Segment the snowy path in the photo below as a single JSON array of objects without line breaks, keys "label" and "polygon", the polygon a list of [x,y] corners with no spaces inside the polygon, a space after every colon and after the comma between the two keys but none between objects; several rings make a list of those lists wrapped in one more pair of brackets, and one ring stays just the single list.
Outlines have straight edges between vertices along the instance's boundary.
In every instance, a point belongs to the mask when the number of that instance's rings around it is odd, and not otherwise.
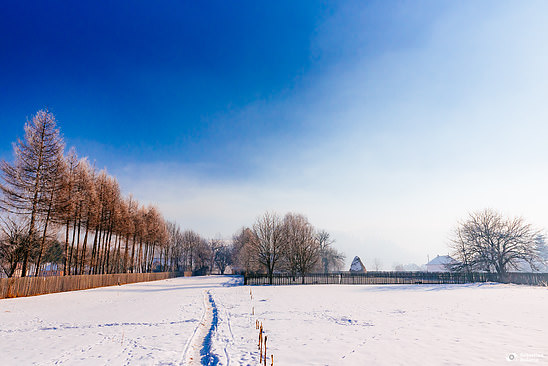
[{"label": "snowy path", "polygon": [[202,343],[202,348],[200,352],[201,360],[202,365],[212,366],[216,366],[219,362],[219,358],[216,354],[212,353],[212,348],[213,336],[217,328],[218,322],[218,311],[210,291],[207,292],[209,302],[208,306],[207,311],[209,315],[208,317],[210,321],[207,323],[209,327],[205,336]]},{"label": "snowy path", "polygon": [[184,350],[183,362],[181,363],[185,366],[195,366],[200,365],[215,366],[219,364],[219,359],[217,355],[211,352],[212,338],[218,324],[217,308],[210,291],[204,292],[204,309],[203,316]]}]

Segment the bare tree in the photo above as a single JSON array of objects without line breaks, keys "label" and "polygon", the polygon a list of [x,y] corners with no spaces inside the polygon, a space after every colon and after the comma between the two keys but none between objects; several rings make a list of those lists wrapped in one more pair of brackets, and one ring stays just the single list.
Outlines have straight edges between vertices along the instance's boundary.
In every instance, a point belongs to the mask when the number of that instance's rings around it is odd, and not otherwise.
[{"label": "bare tree", "polygon": [[378,258],[374,258],[373,267],[375,271],[380,271],[382,267],[382,263],[380,259]]},{"label": "bare tree", "polygon": [[272,284],[274,271],[275,271],[284,253],[285,247],[285,242],[283,239],[283,227],[281,219],[274,213],[266,212],[264,215],[258,218],[253,226],[254,239],[252,243],[253,250],[258,262],[265,268],[269,279],[269,283]]},{"label": "bare tree", "polygon": [[329,263],[328,250],[334,242],[329,233],[325,230],[321,230],[316,233],[316,239],[319,245],[320,251],[321,263],[322,269],[324,273],[329,273]]},{"label": "bare tree", "polygon": [[221,246],[217,247],[215,252],[214,255],[214,261],[221,274],[225,274],[226,267],[232,263],[231,251],[229,247],[225,244],[223,243]]},{"label": "bare tree", "polygon": [[62,210],[58,210],[55,216],[58,221],[65,225],[64,256],[63,273],[65,276],[70,274],[69,263],[70,258],[69,251],[71,224],[73,223],[76,209],[76,200],[74,197],[75,192],[74,191],[76,176],[76,170],[78,166],[78,158],[75,149],[71,149],[68,154],[64,159],[66,168],[65,173],[65,180],[62,193],[63,201],[65,204]]},{"label": "bare tree", "polygon": [[[15,159],[13,165],[4,161],[0,162],[0,169],[4,183],[0,183],[0,189],[3,194],[0,204],[2,208],[12,213],[28,216],[28,237],[36,237],[38,219],[51,191],[52,179],[55,175],[64,149],[64,142],[56,126],[56,121],[54,115],[45,110],[39,110],[33,118],[25,124],[25,136],[23,140],[19,139],[14,146]],[[22,277],[26,276],[29,257],[30,248],[23,248]]]},{"label": "bare tree", "polygon": [[331,246],[336,242],[331,237],[330,233],[324,230],[321,230],[316,233],[316,239],[319,245],[320,259],[321,269],[324,273],[328,273],[330,271],[339,271],[343,268],[345,261],[345,255],[337,250]]},{"label": "bare tree", "polygon": [[1,220],[0,231],[0,266],[7,277],[12,277],[16,271],[17,265],[22,259],[24,254],[25,248],[28,244],[28,223],[22,222],[10,217]]},{"label": "bare tree", "polygon": [[79,161],[77,169],[77,177],[76,181],[78,196],[77,204],[78,208],[78,216],[79,220],[78,225],[78,244],[80,237],[80,230],[83,225],[84,236],[80,258],[78,260],[78,250],[76,251],[75,262],[76,267],[75,272],[77,274],[84,274],[85,268],[87,247],[90,233],[92,232],[96,221],[95,220],[97,216],[95,213],[98,206],[97,195],[95,189],[94,178],[95,172],[86,159],[84,158]]},{"label": "bare tree", "polygon": [[168,239],[169,243],[167,256],[168,258],[170,271],[182,272],[183,260],[183,242],[182,233],[180,227],[174,222],[167,222]]},{"label": "bare tree", "polygon": [[213,264],[212,261],[213,257],[211,248],[207,240],[199,236],[199,241],[195,242],[193,250],[194,252],[194,272],[199,275],[205,275],[210,272],[210,270]]},{"label": "bare tree", "polygon": [[211,252],[212,257],[211,264],[211,271],[214,265],[219,269],[220,274],[224,274],[226,267],[232,263],[231,258],[232,251],[225,242],[221,238],[219,234],[218,237],[214,238],[209,241],[209,245]]},{"label": "bare tree", "polygon": [[284,257],[286,258],[293,276],[297,273],[301,275],[303,284],[306,273],[310,272],[318,262],[320,258],[320,245],[314,234],[314,229],[307,219],[304,215],[288,213],[284,218],[283,225],[283,239],[285,242],[285,253]]},{"label": "bare tree", "polygon": [[143,208],[139,206],[139,204],[135,201],[133,208],[129,210],[130,219],[131,223],[131,230],[132,230],[130,235],[132,238],[131,254],[129,256],[129,267],[128,269],[130,273],[136,272],[137,268],[136,257],[138,250],[137,244],[139,241],[142,234],[143,225],[142,223],[142,219],[144,215]]},{"label": "bare tree", "polygon": [[221,238],[220,234],[218,234],[217,237],[208,240],[208,245],[210,250],[210,254],[211,256],[210,261],[211,265],[209,269],[211,274],[214,269],[214,267],[216,264],[215,258],[218,250],[223,246],[223,241]]},{"label": "bare tree", "polygon": [[185,271],[191,271],[195,270],[198,265],[198,252],[203,240],[200,235],[195,232],[191,230],[186,230],[182,233],[183,269]]},{"label": "bare tree", "polygon": [[544,237],[540,230],[535,229],[521,218],[506,219],[499,213],[491,209],[487,209],[482,211],[470,214],[467,220],[460,223],[450,244],[455,258],[461,262],[452,269],[471,271],[469,270],[477,270],[494,271],[503,276],[511,269],[518,269],[519,262],[527,262],[533,270],[537,270],[538,264],[544,262],[539,252],[539,243]]},{"label": "bare tree", "polygon": [[[51,166],[43,180],[43,189],[45,193],[44,198],[39,201],[39,209],[41,220],[42,231],[38,255],[35,266],[35,276],[39,275],[41,262],[46,246],[46,240],[48,237],[48,229],[50,229],[50,224],[54,221],[54,217],[65,210],[67,203],[63,196],[63,192],[66,184],[67,171],[65,161],[60,153]],[[54,241],[56,233],[50,239]]]},{"label": "bare tree", "polygon": [[343,253],[332,247],[328,247],[326,250],[325,257],[326,255],[328,267],[328,271],[341,271],[343,268],[345,264],[346,255]]},{"label": "bare tree", "polygon": [[144,260],[145,266],[143,271],[148,272],[152,271],[153,263],[157,247],[160,247],[165,242],[167,235],[165,223],[157,207],[153,206],[150,206],[147,212],[145,221],[147,228],[147,235],[145,241],[145,247]]},{"label": "bare tree", "polygon": [[303,234],[302,229],[304,218],[290,213],[287,213],[283,220],[282,233],[282,239],[284,243],[284,252],[281,261],[281,266],[284,270],[288,270],[294,282],[299,271],[298,264],[298,251],[302,241],[307,239],[302,238]]},{"label": "bare tree", "polygon": [[253,244],[257,239],[253,231],[249,228],[246,227],[241,229],[238,233],[233,236],[232,241],[232,251],[231,255],[233,264],[246,273],[258,271],[259,267],[255,254],[255,248]]}]

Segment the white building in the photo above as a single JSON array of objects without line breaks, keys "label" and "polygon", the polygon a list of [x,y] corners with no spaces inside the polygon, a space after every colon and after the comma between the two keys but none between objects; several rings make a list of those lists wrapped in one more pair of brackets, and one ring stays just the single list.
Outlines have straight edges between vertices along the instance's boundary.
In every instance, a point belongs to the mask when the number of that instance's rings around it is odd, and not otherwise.
[{"label": "white building", "polygon": [[426,264],[426,271],[429,272],[449,272],[450,270],[450,266],[453,265],[458,264],[458,261],[455,260],[449,256],[439,256],[439,255]]}]

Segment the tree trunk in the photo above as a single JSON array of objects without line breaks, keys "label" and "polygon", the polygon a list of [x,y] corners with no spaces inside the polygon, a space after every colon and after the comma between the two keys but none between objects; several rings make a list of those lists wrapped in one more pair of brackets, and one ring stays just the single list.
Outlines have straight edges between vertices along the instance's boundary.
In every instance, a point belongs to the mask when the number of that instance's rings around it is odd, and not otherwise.
[{"label": "tree trunk", "polygon": [[83,243],[82,252],[80,263],[80,269],[78,273],[79,274],[84,274],[85,270],[85,262],[86,250],[89,228],[89,219],[88,219],[85,225],[86,225],[86,229]]},{"label": "tree trunk", "polygon": [[71,275],[72,273],[72,259],[74,247],[76,231],[77,222],[76,217],[77,219],[77,215],[76,214],[74,218],[73,233],[70,248],[70,253],[68,262],[68,266],[67,271],[68,271],[68,275]]},{"label": "tree trunk", "polygon": [[143,245],[142,238],[140,238],[139,248],[138,252],[137,263],[136,265],[139,270],[139,272],[142,272],[142,266],[141,268],[142,260],[141,258],[142,254],[142,249]]},{"label": "tree trunk", "polygon": [[153,242],[152,247],[152,251],[150,261],[149,272],[152,272],[153,270],[154,259],[155,249],[155,245]]},{"label": "tree trunk", "polygon": [[79,245],[81,230],[81,216],[78,221],[77,238],[75,251],[74,260],[74,269],[73,274],[77,274],[78,266]]},{"label": "tree trunk", "polygon": [[108,239],[108,243],[106,249],[106,255],[105,268],[104,273],[110,273],[112,265],[111,261],[112,243],[113,232],[113,228],[111,227]]},{"label": "tree trunk", "polygon": [[89,274],[92,274],[95,266],[95,264],[97,253],[97,246],[98,242],[100,239],[100,227],[98,224],[95,229],[93,246],[92,248],[92,252],[90,262]]},{"label": "tree trunk", "polygon": [[[35,223],[37,211],[38,201],[38,195],[40,187],[41,181],[41,172],[43,164],[43,153],[45,133],[45,126],[43,126],[41,133],[41,146],[40,146],[38,163],[36,167],[36,177],[34,187],[33,199],[32,203],[31,216],[29,228],[29,239],[32,243],[34,237]],[[26,277],[27,265],[29,257],[29,250],[28,246],[25,246],[21,277]]]},{"label": "tree trunk", "polygon": [[129,233],[126,234],[126,239],[124,251],[123,265],[122,266],[123,273],[127,273],[128,256],[129,246]]},{"label": "tree trunk", "polygon": [[121,247],[121,235],[116,235],[116,240],[117,244],[116,255],[114,271],[114,273],[119,273],[120,271],[120,265]]},{"label": "tree trunk", "polygon": [[63,275],[66,276],[67,274],[68,261],[69,253],[69,235],[70,225],[70,221],[68,218],[66,222],[65,242],[65,249],[64,247],[65,254],[63,271]]},{"label": "tree trunk", "polygon": [[53,190],[52,191],[48,208],[48,209],[45,222],[44,224],[44,228],[41,242],[39,256],[36,265],[35,277],[39,277],[39,272],[40,264],[44,249],[47,232],[47,228],[49,223],[49,220],[53,203],[53,199],[54,195]]},{"label": "tree trunk", "polygon": [[136,237],[136,233],[134,233],[132,243],[131,261],[131,273],[134,273],[135,257],[135,249]]}]

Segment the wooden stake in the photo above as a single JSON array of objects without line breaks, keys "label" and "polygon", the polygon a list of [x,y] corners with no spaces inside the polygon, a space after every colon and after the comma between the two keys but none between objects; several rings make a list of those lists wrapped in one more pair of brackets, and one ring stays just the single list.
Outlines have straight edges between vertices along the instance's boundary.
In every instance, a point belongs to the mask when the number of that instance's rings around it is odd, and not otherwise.
[{"label": "wooden stake", "polygon": [[268,366],[266,365],[267,355],[267,336],[265,336],[264,343],[264,366]]},{"label": "wooden stake", "polygon": [[273,366],[273,354],[271,354],[271,366]]},{"label": "wooden stake", "polygon": [[259,339],[259,343],[260,357],[260,363],[262,363],[262,328],[260,331]]},{"label": "wooden stake", "polygon": [[258,347],[260,351],[261,353],[262,351],[262,334],[263,336],[262,325],[259,330],[259,343]]}]

